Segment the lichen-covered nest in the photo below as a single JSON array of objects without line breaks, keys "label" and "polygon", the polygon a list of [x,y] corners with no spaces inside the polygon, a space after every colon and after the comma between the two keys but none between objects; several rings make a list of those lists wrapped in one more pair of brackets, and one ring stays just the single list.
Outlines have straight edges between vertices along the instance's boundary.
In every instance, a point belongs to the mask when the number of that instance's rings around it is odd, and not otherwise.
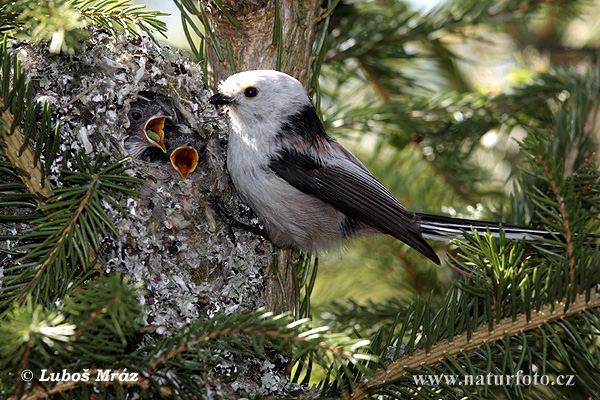
[{"label": "lichen-covered nest", "polygon": [[[35,45],[25,42],[14,42],[12,47],[35,90],[35,101],[50,103],[53,117],[60,123],[60,151],[49,178],[54,188],[62,186],[59,178],[65,153],[82,149],[92,159],[100,153],[109,154],[113,162],[128,155],[124,144],[130,134],[128,113],[141,92],[155,93],[163,99],[167,99],[177,123],[186,126],[193,142],[201,149],[197,168],[184,181],[168,160],[168,154],[162,155],[150,151],[128,161],[131,166],[129,173],[144,180],[137,188],[141,196],[120,198],[119,203],[129,214],[125,215],[107,203],[103,203],[118,229],[119,237],[105,239],[99,258],[104,272],[119,270],[129,276],[132,283],[141,282],[147,291],[141,300],[145,307],[144,320],[148,337],[174,334],[187,322],[209,317],[219,310],[231,312],[257,308],[263,305],[264,275],[272,250],[270,243],[259,236],[241,229],[233,229],[214,209],[224,208],[236,219],[254,222],[252,213],[236,199],[226,172],[226,119],[207,103],[208,95],[200,68],[179,53],[167,47],[160,47],[148,38],[130,39],[113,37],[97,31],[75,56],[54,56],[49,54],[45,45]],[[274,390],[285,382],[266,382]],[[237,369],[223,364],[224,371]],[[264,363],[264,368],[273,367],[272,363]]]}]

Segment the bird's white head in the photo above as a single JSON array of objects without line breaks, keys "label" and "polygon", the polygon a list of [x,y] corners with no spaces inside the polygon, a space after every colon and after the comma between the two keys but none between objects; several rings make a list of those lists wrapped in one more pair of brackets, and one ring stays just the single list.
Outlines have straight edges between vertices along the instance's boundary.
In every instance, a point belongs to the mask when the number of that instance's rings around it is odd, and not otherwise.
[{"label": "bird's white head", "polygon": [[249,126],[265,124],[271,121],[284,121],[304,107],[312,105],[301,83],[294,78],[284,73],[272,70],[255,70],[234,74],[220,84],[218,93],[209,100],[212,104],[228,106],[231,117]]}]

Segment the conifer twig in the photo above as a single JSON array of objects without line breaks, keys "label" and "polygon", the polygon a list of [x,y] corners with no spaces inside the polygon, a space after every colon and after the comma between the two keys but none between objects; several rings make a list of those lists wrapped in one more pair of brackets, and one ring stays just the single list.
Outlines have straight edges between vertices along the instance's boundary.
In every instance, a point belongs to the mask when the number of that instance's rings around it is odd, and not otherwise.
[{"label": "conifer twig", "polygon": [[[65,227],[55,245],[54,249],[47,255],[46,259],[39,268],[27,287],[23,292],[20,298],[19,302],[22,303],[29,292],[28,289],[32,287],[35,281],[39,278],[46,267],[52,262],[53,258],[64,242],[66,237],[72,231],[83,211],[88,203],[93,191],[97,185],[98,179],[97,177],[95,180],[91,182],[85,195],[78,207],[73,218],[68,225]],[[88,243],[90,252],[90,260],[92,260],[96,257],[96,253],[92,245]]]},{"label": "conifer twig", "polygon": [[[174,349],[167,354],[154,361],[151,365],[151,370],[155,370],[160,365],[175,357],[179,353],[186,351],[194,346],[207,340],[213,340],[223,336],[235,334],[258,334],[283,339],[291,339],[297,342],[306,343],[311,343],[311,341],[294,333],[285,333],[275,330],[267,330],[251,327],[247,327],[245,328],[227,328],[207,334],[191,340]],[[337,353],[347,358],[352,354],[348,351],[339,349],[326,344],[326,342],[320,341],[318,345],[332,352]]]},{"label": "conifer twig", "polygon": [[[36,195],[36,201],[39,206],[46,204],[42,197],[48,197],[52,189],[51,182],[42,174],[41,167],[41,163],[35,166],[34,161],[34,154],[30,146],[26,146],[22,154],[18,154],[24,143],[24,137],[21,133],[18,124],[12,134],[4,134],[4,139],[7,145],[6,150],[6,155],[9,159],[16,167],[17,172],[20,178],[27,188],[29,192]],[[14,116],[7,110],[2,113],[2,119],[8,126],[12,126],[14,121]],[[0,107],[2,107],[2,102],[0,102]]]},{"label": "conifer twig", "polygon": [[[49,398],[53,395],[58,394],[62,394],[76,389],[83,384],[94,386],[100,383],[105,387],[118,384],[127,387],[138,387],[148,392],[155,388],[151,380],[139,374],[137,375],[135,380],[127,380],[121,381],[117,379],[113,381],[111,380],[97,382],[94,378],[100,372],[96,369],[84,371],[79,371],[80,376],[85,372],[92,378],[87,381],[71,379],[57,382],[52,387],[47,387],[40,385],[35,386],[30,392],[17,396],[15,393],[6,400],[33,400]],[[166,398],[172,398],[173,394],[172,389],[167,386],[160,386],[158,391]],[[122,369],[115,369],[110,373],[119,375],[128,372]],[[175,398],[179,399],[182,397],[178,396]]]},{"label": "conifer twig", "polygon": [[[68,379],[53,383],[51,386],[36,385],[19,397],[15,393],[8,400],[49,398],[55,394],[65,393],[76,389],[82,385],[95,385],[99,383],[105,386],[118,385],[125,387],[135,387],[143,390],[147,393],[157,390],[165,397],[172,397],[176,395],[170,387],[149,379],[161,365],[199,344],[206,341],[219,339],[225,336],[243,334],[268,336],[274,339],[292,340],[299,343],[313,345],[346,358],[353,357],[353,351],[337,347],[318,335],[324,328],[319,328],[298,333],[294,331],[283,331],[265,327],[245,326],[222,328],[187,341],[151,362],[143,370],[127,371],[127,368],[111,369],[111,375],[119,378],[99,381],[94,378],[99,376],[100,369],[84,369],[70,374],[74,376],[83,377],[85,372],[90,379]],[[79,336],[88,326],[115,301],[111,300],[94,312],[90,316],[76,332],[75,337]],[[127,374],[130,380],[121,380],[121,374]],[[70,347],[76,339],[73,339],[64,346]],[[316,333],[318,338],[310,339]]]},{"label": "conifer twig", "polygon": [[28,360],[31,353],[31,345],[27,345],[26,349],[21,358],[21,359],[19,371],[18,377],[19,375],[19,380],[22,380],[22,373],[25,368],[26,365]]},{"label": "conifer twig", "polygon": [[513,321],[513,317],[507,317],[503,319],[490,331],[487,324],[481,326],[469,336],[465,333],[454,337],[451,341],[445,339],[431,346],[430,351],[420,350],[389,364],[385,370],[378,370],[373,377],[366,380],[355,386],[352,393],[344,392],[339,399],[346,400],[351,400],[365,399],[376,394],[380,390],[379,386],[391,381],[401,378],[410,374],[410,369],[417,369],[438,364],[448,357],[455,357],[460,354],[475,350],[484,345],[496,342],[507,336],[514,336],[530,330],[537,329],[546,324],[558,321],[573,315],[579,314],[589,309],[600,308],[600,298],[594,297],[586,302],[586,293],[581,293],[576,296],[573,302],[569,303],[568,307],[565,311],[565,302],[557,302],[543,306],[538,312],[532,314],[528,321],[526,313],[522,313]]},{"label": "conifer twig", "polygon": [[125,19],[130,20],[135,23],[144,22],[146,18],[133,15],[130,15],[122,13],[110,13],[98,11],[80,11],[82,15],[93,17],[100,17],[116,19]]},{"label": "conifer twig", "polygon": [[69,106],[74,103],[85,95],[90,92],[94,89],[99,86],[101,82],[97,82],[79,94],[64,105],[61,107],[65,108]]},{"label": "conifer twig", "polygon": [[562,224],[565,229],[565,240],[567,247],[567,251],[569,259],[569,278],[571,287],[573,286],[574,280],[574,272],[575,260],[573,252],[573,247],[571,231],[569,223],[564,206],[564,200],[558,189],[554,180],[551,175],[548,167],[539,153],[535,156],[542,166],[545,174],[548,179],[556,199],[562,218]]},{"label": "conifer twig", "polygon": [[107,312],[108,308],[113,305],[117,301],[116,297],[112,297],[107,303],[102,305],[102,307],[91,314],[90,316],[77,330],[70,341],[66,343],[66,347],[71,346],[87,329],[99,316]]}]

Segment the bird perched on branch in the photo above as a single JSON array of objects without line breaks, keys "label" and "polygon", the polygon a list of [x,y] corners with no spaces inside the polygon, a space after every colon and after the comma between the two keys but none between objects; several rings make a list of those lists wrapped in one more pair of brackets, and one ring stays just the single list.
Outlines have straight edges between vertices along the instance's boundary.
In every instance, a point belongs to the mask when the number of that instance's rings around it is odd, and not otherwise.
[{"label": "bird perched on branch", "polygon": [[[495,236],[499,236],[500,224],[492,222],[468,220],[410,212],[403,207],[387,188],[383,186],[353,154],[325,132],[321,122],[301,83],[287,74],[270,70],[257,70],[234,74],[220,84],[218,93],[208,99],[211,104],[227,106],[231,124],[228,147],[228,169],[233,182],[242,199],[255,211],[267,229],[273,242],[280,246],[316,253],[339,246],[347,239],[369,233],[385,233],[399,239],[438,264],[440,260],[424,237],[448,240],[461,237],[463,230],[477,229],[482,234],[488,230]],[[542,230],[501,224],[507,238],[532,240],[551,237],[552,233]]]}]

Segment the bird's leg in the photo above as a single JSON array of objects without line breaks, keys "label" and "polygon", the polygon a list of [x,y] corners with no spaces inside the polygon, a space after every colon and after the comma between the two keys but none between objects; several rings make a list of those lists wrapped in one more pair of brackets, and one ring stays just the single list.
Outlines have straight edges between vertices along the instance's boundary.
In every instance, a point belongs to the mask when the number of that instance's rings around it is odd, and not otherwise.
[{"label": "bird's leg", "polygon": [[208,192],[207,194],[211,207],[218,217],[227,225],[229,229],[229,233],[230,237],[234,237],[232,228],[236,228],[245,230],[249,232],[268,239],[268,232],[262,228],[245,223],[237,220],[229,213],[224,204],[222,199],[218,196],[212,193]]}]

